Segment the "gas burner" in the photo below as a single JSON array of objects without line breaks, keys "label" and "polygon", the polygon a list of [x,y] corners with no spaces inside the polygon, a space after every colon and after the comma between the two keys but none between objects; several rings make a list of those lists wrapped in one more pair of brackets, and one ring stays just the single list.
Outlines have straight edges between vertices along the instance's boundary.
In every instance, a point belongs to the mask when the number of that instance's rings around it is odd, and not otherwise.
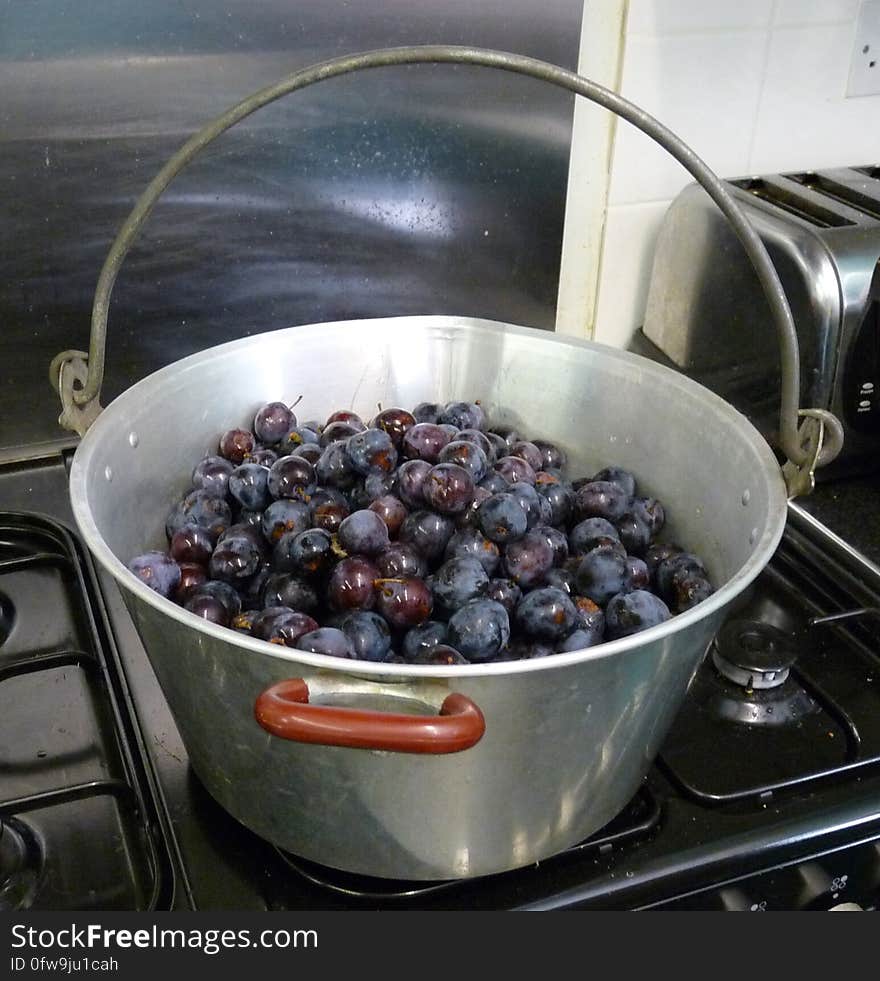
[{"label": "gas burner", "polygon": [[712,651],[712,660],[719,673],[747,691],[776,688],[783,684],[789,676],[790,669],[798,654],[795,636],[767,623],[745,619],[737,619],[726,622],[715,639]]},{"label": "gas burner", "polygon": [[5,821],[0,817],[0,910],[26,909],[30,906],[36,893],[39,874],[42,864],[42,853],[37,841],[24,824],[13,819]]}]

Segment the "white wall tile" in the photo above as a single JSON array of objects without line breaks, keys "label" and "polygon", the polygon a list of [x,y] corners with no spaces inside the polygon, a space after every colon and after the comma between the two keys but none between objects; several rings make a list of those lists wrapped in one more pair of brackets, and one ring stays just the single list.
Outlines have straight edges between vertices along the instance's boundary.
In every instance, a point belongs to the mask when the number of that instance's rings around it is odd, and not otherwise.
[{"label": "white wall tile", "polygon": [[[747,169],[751,133],[758,104],[766,50],[766,30],[657,38],[639,37],[627,38],[621,94],[652,114],[686,142],[721,176],[737,176]],[[618,204],[671,198],[692,179],[664,149],[622,120],[617,125],[609,203]]]},{"label": "white wall tile", "polygon": [[800,26],[847,22],[855,22],[861,0],[777,0],[774,22],[776,26]]},{"label": "white wall tile", "polygon": [[773,0],[739,0],[735,3],[712,0],[630,0],[627,28],[628,34],[647,34],[654,35],[724,29],[760,28],[769,24],[773,8]]},{"label": "white wall tile", "polygon": [[661,223],[670,201],[611,206],[607,213],[597,311],[593,336],[596,341],[619,347],[626,347],[632,335],[642,325],[655,246]]},{"label": "white wall tile", "polygon": [[845,98],[853,31],[853,26],[845,24],[805,28],[788,28],[773,30],[764,89],[759,109],[749,170],[754,174],[788,169],[871,163],[880,158],[880,96]]}]

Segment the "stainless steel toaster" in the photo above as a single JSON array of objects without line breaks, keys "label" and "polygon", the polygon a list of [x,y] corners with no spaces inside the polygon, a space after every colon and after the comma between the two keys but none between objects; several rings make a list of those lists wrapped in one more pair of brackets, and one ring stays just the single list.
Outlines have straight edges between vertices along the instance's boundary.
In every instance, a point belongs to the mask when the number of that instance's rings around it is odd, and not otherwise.
[{"label": "stainless steel toaster", "polygon": [[[864,166],[736,179],[726,182],[761,237],[777,269],[792,309],[801,348],[801,403],[830,409],[846,427],[843,453],[825,476],[880,470],[880,166]],[[710,387],[738,407],[774,444],[779,393],[779,353],[768,305],[752,268],[728,223],[699,184],[687,186],[670,205],[663,221],[655,253],[643,330],[649,351]]]}]

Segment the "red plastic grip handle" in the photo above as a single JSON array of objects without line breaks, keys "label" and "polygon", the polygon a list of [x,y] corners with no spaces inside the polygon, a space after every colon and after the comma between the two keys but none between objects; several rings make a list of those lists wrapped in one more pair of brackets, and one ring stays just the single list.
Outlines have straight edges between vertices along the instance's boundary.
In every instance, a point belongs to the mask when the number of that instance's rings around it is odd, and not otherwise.
[{"label": "red plastic grip handle", "polygon": [[297,678],[278,682],[261,693],[255,702],[255,719],[265,730],[278,737],[298,742],[421,754],[444,754],[462,751],[475,745],[485,733],[485,719],[479,708],[471,699],[459,693],[451,693],[445,699],[437,716],[408,715],[345,707],[309,704],[309,690],[305,680]]}]

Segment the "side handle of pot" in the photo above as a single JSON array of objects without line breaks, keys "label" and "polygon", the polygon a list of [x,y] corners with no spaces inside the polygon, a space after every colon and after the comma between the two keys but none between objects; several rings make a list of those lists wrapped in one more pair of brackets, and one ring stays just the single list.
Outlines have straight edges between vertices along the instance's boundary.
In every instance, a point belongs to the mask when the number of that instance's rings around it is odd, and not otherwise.
[{"label": "side handle of pot", "polygon": [[302,678],[280,681],[265,690],[257,697],[254,712],[257,722],[268,732],[283,739],[315,744],[422,754],[448,754],[471,748],[481,739],[485,731],[485,720],[482,712],[472,700],[460,693],[451,693],[444,699],[438,716],[409,715],[338,706],[309,704],[309,688]]}]

